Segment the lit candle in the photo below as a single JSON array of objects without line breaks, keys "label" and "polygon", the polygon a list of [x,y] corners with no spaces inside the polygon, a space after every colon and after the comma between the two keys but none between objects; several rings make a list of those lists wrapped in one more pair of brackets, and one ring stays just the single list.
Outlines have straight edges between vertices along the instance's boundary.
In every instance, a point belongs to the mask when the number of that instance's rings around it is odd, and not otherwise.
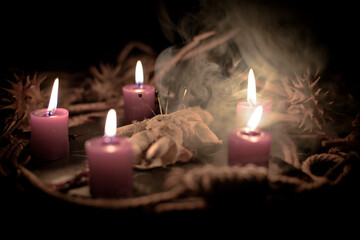
[{"label": "lit candle", "polygon": [[155,87],[151,85],[144,85],[144,76],[141,61],[137,61],[135,73],[135,84],[127,85],[122,88],[123,92],[124,100],[124,110],[125,124],[128,124],[135,120],[140,121],[144,120],[146,118],[150,118],[154,116],[155,98]]},{"label": "lit candle", "polygon": [[116,113],[114,109],[110,109],[108,113],[105,125],[105,133],[103,137],[96,137],[85,142],[85,147],[89,169],[89,174],[90,192],[94,197],[115,198],[127,197],[131,195],[133,186],[133,172],[132,168],[133,158],[132,145],[128,138],[124,137],[116,137]]},{"label": "lit candle", "polygon": [[229,133],[228,140],[228,164],[231,165],[238,165],[236,164],[245,165],[251,163],[256,165],[263,166],[267,167],[269,159],[271,147],[271,135],[266,132],[258,130],[256,128],[260,121],[263,110],[262,106],[258,106],[253,113],[250,118],[246,128],[236,129]]},{"label": "lit candle", "polygon": [[248,76],[247,100],[248,101],[242,101],[237,104],[237,126],[240,127],[245,125],[253,111],[254,111],[257,105],[262,105],[263,107],[263,115],[262,122],[267,121],[271,112],[272,106],[271,102],[267,101],[262,101],[258,103],[257,101],[256,94],[256,84],[255,77],[254,73],[252,69],[250,69]]},{"label": "lit candle", "polygon": [[68,119],[69,115],[68,110],[61,108],[57,108],[58,96],[59,80],[57,77],[54,82],[48,106],[48,108],[39,109],[32,111],[30,115],[31,121],[31,148],[32,156],[37,159],[47,160],[51,160],[63,158],[69,155],[69,147],[68,124]]}]

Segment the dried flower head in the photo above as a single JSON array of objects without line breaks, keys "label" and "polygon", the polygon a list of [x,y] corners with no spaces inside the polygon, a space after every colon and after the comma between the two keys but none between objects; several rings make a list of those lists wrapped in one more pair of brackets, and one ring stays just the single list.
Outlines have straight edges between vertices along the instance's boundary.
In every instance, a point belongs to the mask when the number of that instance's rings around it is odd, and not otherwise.
[{"label": "dried flower head", "polygon": [[105,100],[109,98],[118,97],[121,90],[117,88],[118,83],[122,81],[120,75],[120,69],[121,69],[119,65],[115,66],[115,67],[109,64],[100,63],[99,70],[95,67],[90,67],[90,73],[94,76],[90,81],[90,87],[86,93],[99,101]]},{"label": "dried flower head", "polygon": [[322,130],[328,121],[333,121],[333,120],[326,111],[326,108],[334,103],[334,101],[329,101],[329,91],[325,91],[317,85],[319,84],[320,78],[317,71],[313,76],[308,69],[303,76],[295,75],[295,79],[291,80],[287,83],[284,83],[284,88],[287,95],[287,102],[288,104],[287,113],[293,116],[296,116],[298,127],[303,130],[311,132],[315,131]]},{"label": "dried flower head", "polygon": [[25,76],[19,76],[14,74],[15,81],[8,81],[10,85],[10,88],[2,88],[10,95],[6,98],[1,99],[2,105],[0,108],[0,110],[8,109],[13,110],[13,115],[6,117],[5,130],[2,136],[3,136],[9,133],[13,130],[18,126],[20,130],[29,131],[30,129],[29,125],[30,121],[29,113],[33,110],[42,107],[46,104],[46,100],[40,89],[40,84],[48,77],[44,76],[39,79],[38,80],[36,72],[31,79],[29,75]]}]

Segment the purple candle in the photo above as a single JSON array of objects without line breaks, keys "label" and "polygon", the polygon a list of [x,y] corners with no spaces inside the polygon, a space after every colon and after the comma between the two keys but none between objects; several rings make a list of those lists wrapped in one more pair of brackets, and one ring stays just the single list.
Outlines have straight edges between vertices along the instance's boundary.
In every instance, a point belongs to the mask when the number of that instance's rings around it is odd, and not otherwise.
[{"label": "purple candle", "polygon": [[123,92],[124,100],[124,110],[125,124],[130,124],[133,120],[141,121],[146,118],[150,118],[154,116],[155,100],[155,87],[151,85],[147,85],[143,84],[144,82],[144,76],[141,62],[139,60],[136,65],[135,78],[135,84],[127,85],[122,88]]},{"label": "purple candle", "polygon": [[133,158],[132,145],[128,138],[122,137],[116,137],[116,113],[114,109],[111,109],[108,113],[105,126],[105,135],[102,137],[96,137],[85,142],[85,146],[89,168],[90,176],[89,174],[90,190],[91,194],[95,197],[112,198],[119,198],[131,196],[133,185],[133,172],[132,168],[133,162]]},{"label": "purple candle", "polygon": [[263,106],[262,122],[265,122],[269,120],[272,108],[272,106],[271,102],[267,101],[263,101],[257,102],[256,95],[256,85],[254,73],[252,69],[250,69],[248,77],[247,99],[247,101],[242,101],[237,104],[237,112],[236,116],[237,120],[237,126],[240,127],[245,126],[246,123],[257,106],[259,105]]},{"label": "purple candle", "polygon": [[59,84],[59,80],[57,77],[54,82],[50,99],[48,109],[39,109],[32,111],[30,115],[31,123],[31,148],[32,156],[37,159],[46,160],[53,160],[63,158],[69,155],[69,147],[68,124],[68,117],[69,115],[68,110],[61,108],[57,108],[58,90]]},{"label": "purple candle", "polygon": [[250,118],[246,128],[236,129],[229,133],[228,140],[228,164],[232,166],[237,164],[244,165],[251,163],[256,165],[268,167],[268,163],[270,154],[271,146],[271,136],[269,133],[258,130],[255,129],[260,121],[262,112],[262,106],[258,106]]}]

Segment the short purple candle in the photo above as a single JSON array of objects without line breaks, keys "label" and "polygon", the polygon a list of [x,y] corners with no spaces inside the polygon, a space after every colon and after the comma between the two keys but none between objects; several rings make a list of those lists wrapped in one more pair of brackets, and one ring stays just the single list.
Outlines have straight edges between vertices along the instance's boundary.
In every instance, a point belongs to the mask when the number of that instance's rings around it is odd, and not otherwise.
[{"label": "short purple candle", "polygon": [[144,80],[143,79],[143,71],[142,66],[140,61],[138,61],[136,67],[135,80],[136,84],[125,85],[122,89],[123,93],[124,101],[124,120],[125,124],[130,124],[133,120],[141,121],[147,118],[150,118],[154,116],[155,102],[155,87],[151,85],[147,85],[143,84]]},{"label": "short purple candle", "polygon": [[[133,156],[132,145],[128,138],[115,136],[116,132],[116,115],[115,110],[111,109],[108,114],[106,126],[115,124],[110,134],[105,126],[105,136],[101,137],[96,137],[85,142],[85,147],[89,169],[89,174],[90,192],[94,197],[109,198],[121,198],[130,196],[132,194],[133,184]],[[112,120],[109,121],[110,117]]]},{"label": "short purple candle", "polygon": [[31,119],[31,148],[32,156],[37,159],[46,160],[53,160],[63,158],[69,156],[69,146],[68,123],[68,119],[69,115],[68,110],[61,108],[57,108],[55,112],[51,116],[47,116],[47,109],[39,109],[32,111],[30,115]]},{"label": "short purple candle", "polygon": [[251,163],[256,165],[268,167],[268,163],[270,155],[271,147],[271,136],[269,133],[255,129],[260,121],[263,109],[262,106],[258,106],[253,113],[250,118],[246,128],[236,129],[229,133],[228,138],[228,163],[230,166],[235,165],[245,165]]}]

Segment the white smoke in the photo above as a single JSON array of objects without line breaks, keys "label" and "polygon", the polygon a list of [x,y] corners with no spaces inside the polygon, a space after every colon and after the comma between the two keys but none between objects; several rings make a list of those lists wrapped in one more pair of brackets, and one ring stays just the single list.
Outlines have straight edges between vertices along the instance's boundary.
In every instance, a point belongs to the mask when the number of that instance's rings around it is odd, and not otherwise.
[{"label": "white smoke", "polygon": [[[254,69],[258,87],[257,91],[260,98],[265,97],[266,93],[261,91],[267,84],[279,85],[279,82],[297,73],[301,74],[309,68],[317,68],[321,70],[325,63],[324,49],[314,45],[310,31],[296,17],[292,12],[257,1],[242,1],[225,0],[221,1],[199,1],[196,11],[187,13],[178,24],[168,22],[172,18],[166,17],[166,9],[160,14],[164,31],[175,31],[184,40],[183,45],[175,45],[163,51],[159,56],[156,63],[156,71],[158,71],[181,50],[183,46],[193,41],[194,37],[205,32],[214,31],[214,35],[200,42],[200,45],[205,45],[214,39],[235,30],[235,35],[228,40],[208,50],[176,64],[164,75],[156,79],[156,83],[161,95],[161,102],[164,109],[168,104],[168,112],[175,111],[184,106],[200,106],[213,114],[215,121],[212,127],[215,133],[221,138],[226,138],[228,131],[235,127],[236,105],[240,100],[246,99],[247,74],[250,68]],[[167,32],[164,36],[174,36],[174,33]]]}]

